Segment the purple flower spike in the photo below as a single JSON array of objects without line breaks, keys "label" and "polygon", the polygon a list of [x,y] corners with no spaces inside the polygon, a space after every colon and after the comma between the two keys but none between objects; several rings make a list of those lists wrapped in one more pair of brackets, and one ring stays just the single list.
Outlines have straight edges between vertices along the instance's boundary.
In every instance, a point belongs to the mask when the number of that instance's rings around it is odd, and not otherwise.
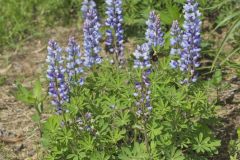
[{"label": "purple flower spike", "polygon": [[96,3],[92,0],[84,0],[82,3],[82,5],[81,10],[83,14],[83,15],[84,20],[87,16],[87,12],[88,14],[89,9],[96,9]]},{"label": "purple flower spike", "polygon": [[196,75],[196,68],[200,66],[200,65],[199,61],[201,48],[200,49],[201,37],[200,35],[201,31],[201,25],[202,23],[200,19],[201,14],[198,9],[198,3],[194,0],[187,0],[187,2],[184,6],[184,16],[185,20],[183,26],[184,29],[183,38],[181,45],[182,49],[180,61],[179,65],[181,71],[185,72],[189,75],[187,79],[185,80],[187,83],[194,82],[197,80]]},{"label": "purple flower spike", "polygon": [[123,44],[124,40],[123,35],[122,21],[123,23],[122,6],[122,0],[106,0],[107,8],[106,15],[107,13],[107,18],[105,24],[105,25],[110,28],[106,31],[106,43],[105,41],[106,49],[107,51],[112,54],[116,54],[117,57],[122,58],[123,58],[124,52],[124,48]]},{"label": "purple flower spike", "polygon": [[178,61],[179,58],[181,54],[181,50],[182,36],[182,32],[179,26],[178,21],[174,21],[172,25],[170,33],[171,37],[170,42],[171,47],[170,54],[171,55],[173,59],[171,60],[170,65],[173,68],[177,68],[179,66]]},{"label": "purple flower spike", "polygon": [[135,59],[134,60],[134,68],[149,68],[151,66],[150,61],[149,47],[147,43],[142,44],[141,46],[137,46],[137,48],[133,54]]},{"label": "purple flower spike", "polygon": [[137,109],[136,114],[138,117],[147,116],[148,116],[151,111],[152,111],[152,107],[150,103],[150,93],[151,95],[150,89],[150,85],[151,85],[150,81],[149,76],[151,73],[151,68],[150,70],[151,65],[150,60],[149,47],[147,43],[145,43],[140,46],[137,46],[137,48],[133,54],[135,59],[134,60],[134,68],[137,68],[144,69],[142,73],[141,80],[141,82],[135,82],[135,93],[133,93],[133,96],[136,97],[137,100],[135,104],[136,104]]},{"label": "purple flower spike", "polygon": [[136,96],[137,102],[135,104],[137,108],[137,110],[136,114],[138,117],[145,116],[145,117],[149,115],[153,108],[151,105],[151,101],[150,94],[151,96],[150,85],[151,84],[150,82],[149,75],[151,74],[151,70],[149,69],[148,69],[143,72],[142,77],[141,83],[137,82],[136,81],[135,86],[136,92],[133,94],[135,98]]},{"label": "purple flower spike", "polygon": [[62,57],[62,50],[56,42],[52,40],[49,41],[47,61],[48,63],[47,77],[49,80],[49,94],[52,98],[52,104],[56,106],[57,112],[60,113],[63,111],[62,106],[62,104],[69,101],[69,90],[68,86],[65,81],[65,73],[66,71],[64,67],[63,66],[64,61]]},{"label": "purple flower spike", "polygon": [[147,27],[147,29],[145,34],[146,36],[147,41],[148,41],[149,48],[151,49],[152,47],[163,46],[164,42],[163,35],[164,37],[164,35],[161,29],[161,23],[159,18],[155,11],[151,11],[153,12],[150,12],[149,18],[147,22],[146,21]]},{"label": "purple flower spike", "polygon": [[83,70],[81,66],[83,62],[81,58],[80,46],[76,42],[74,37],[71,37],[69,40],[68,47],[66,49],[67,54],[68,52],[67,61],[67,68],[68,80],[70,83],[70,84],[77,81],[77,75],[83,72]]},{"label": "purple flower spike", "polygon": [[98,18],[97,14],[96,9],[89,9],[89,11],[85,20],[84,23],[83,32],[84,30],[84,58],[85,56],[84,64],[85,66],[90,67],[94,65],[94,64],[98,64],[101,63],[101,57],[99,57],[99,53],[101,50],[100,43],[101,35],[99,30],[100,28],[100,23],[98,22]]}]

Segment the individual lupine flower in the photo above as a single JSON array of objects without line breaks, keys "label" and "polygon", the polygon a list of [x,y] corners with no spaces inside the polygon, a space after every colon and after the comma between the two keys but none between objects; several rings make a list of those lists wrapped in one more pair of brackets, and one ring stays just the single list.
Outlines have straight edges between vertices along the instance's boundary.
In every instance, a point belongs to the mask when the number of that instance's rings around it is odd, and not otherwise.
[{"label": "individual lupine flower", "polygon": [[137,48],[133,54],[134,56],[134,68],[143,68],[147,67],[147,68],[151,66],[150,59],[149,51],[149,47],[147,43],[142,44],[140,47],[138,44]]},{"label": "individual lupine flower", "polygon": [[163,46],[164,42],[163,35],[164,37],[164,33],[162,32],[160,19],[159,18],[155,11],[151,11],[153,12],[150,12],[149,18],[147,22],[146,21],[147,27],[147,29],[145,34],[150,50],[152,47]]},{"label": "individual lupine flower", "polygon": [[179,26],[178,21],[174,21],[172,25],[170,33],[171,37],[170,42],[171,47],[170,54],[173,58],[170,63],[171,67],[173,68],[177,68],[178,66],[178,59],[174,59],[175,57],[179,58],[181,54],[181,50],[182,36],[182,31]]},{"label": "individual lupine flower", "polygon": [[107,7],[106,12],[107,16],[108,16],[106,20],[105,25],[110,28],[110,29],[106,31],[106,40],[105,44],[106,46],[106,50],[111,53],[115,53],[117,56],[118,57],[123,58],[124,53],[124,49],[123,42],[124,42],[123,35],[123,30],[122,25],[123,21],[122,8],[122,0],[106,0]]},{"label": "individual lupine flower", "polygon": [[180,63],[180,70],[187,73],[189,75],[187,79],[183,80],[186,82],[195,82],[197,79],[196,68],[200,66],[199,60],[200,56],[200,52],[201,50],[200,48],[201,38],[200,34],[201,30],[201,25],[202,23],[200,19],[201,14],[198,9],[198,3],[194,0],[187,0],[187,2],[184,6],[184,17],[185,19],[183,27],[184,29],[183,40],[181,44],[182,48]]},{"label": "individual lupine flower", "polygon": [[72,84],[74,82],[79,81],[80,85],[82,80],[81,79],[77,80],[79,74],[83,72],[83,70],[82,66],[81,66],[83,62],[81,58],[80,46],[77,43],[74,37],[70,37],[72,38],[69,38],[68,47],[66,49],[67,54],[68,52],[67,61],[67,67],[68,81]]},{"label": "individual lupine flower", "polygon": [[87,16],[84,22],[83,33],[84,31],[84,58],[85,56],[84,64],[85,66],[90,67],[95,64],[97,64],[101,63],[101,57],[99,57],[99,53],[101,50],[100,43],[101,35],[99,30],[100,28],[100,23],[98,22],[98,18],[97,14],[96,9],[89,9],[89,11],[87,14]]},{"label": "individual lupine flower", "polygon": [[85,19],[90,8],[91,9],[96,9],[96,3],[92,0],[84,0],[82,3],[81,12],[82,10],[83,18]]},{"label": "individual lupine flower", "polygon": [[56,106],[57,112],[58,113],[62,113],[63,109],[62,108],[63,103],[68,102],[69,98],[69,90],[67,85],[65,81],[65,71],[66,71],[63,65],[64,61],[62,55],[62,49],[55,41],[51,40],[49,41],[47,61],[48,63],[47,77],[49,80],[49,94],[52,98],[52,104]]}]

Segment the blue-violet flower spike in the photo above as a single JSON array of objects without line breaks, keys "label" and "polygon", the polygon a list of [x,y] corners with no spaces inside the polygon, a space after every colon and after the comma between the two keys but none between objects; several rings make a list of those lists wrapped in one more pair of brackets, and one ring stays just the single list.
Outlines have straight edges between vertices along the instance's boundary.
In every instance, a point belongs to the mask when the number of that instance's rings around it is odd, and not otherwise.
[{"label": "blue-violet flower spike", "polygon": [[107,18],[105,22],[105,25],[110,28],[106,31],[106,40],[105,44],[106,46],[106,50],[110,53],[115,53],[119,58],[123,58],[124,52],[124,48],[123,44],[124,40],[122,22],[123,24],[122,5],[122,0],[106,0],[107,8],[106,10]]},{"label": "blue-violet flower spike", "polygon": [[47,61],[48,63],[47,77],[49,80],[49,94],[52,98],[52,104],[56,106],[57,112],[58,113],[62,113],[63,109],[62,108],[62,104],[69,101],[69,91],[67,83],[65,81],[65,71],[66,71],[63,65],[64,61],[62,55],[62,50],[56,42],[52,40],[49,41]]},{"label": "blue-violet flower spike", "polygon": [[96,9],[96,3],[92,0],[84,0],[82,3],[81,12],[82,10],[83,18],[85,19],[90,8],[91,9]]},{"label": "blue-violet flower spike", "polygon": [[146,22],[147,26],[147,29],[145,34],[150,50],[152,47],[163,46],[164,42],[163,35],[164,37],[164,33],[162,32],[160,19],[159,18],[155,11],[151,11],[149,17],[148,21]]},{"label": "blue-violet flower spike", "polygon": [[151,65],[150,60],[149,47],[147,43],[142,44],[140,47],[138,44],[137,48],[133,54],[134,56],[134,68],[149,68]]},{"label": "blue-violet flower spike", "polygon": [[180,63],[180,70],[187,73],[188,77],[185,81],[189,82],[194,82],[198,79],[197,78],[196,68],[200,66],[200,62],[199,62],[201,47],[200,49],[201,37],[200,35],[201,31],[201,25],[202,23],[200,19],[201,14],[198,9],[198,3],[194,0],[187,0],[187,2],[184,6],[184,16],[185,20],[183,25],[184,31],[182,45],[181,43],[182,49]]},{"label": "blue-violet flower spike", "polygon": [[96,9],[89,9],[89,11],[87,14],[87,16],[84,22],[83,33],[84,31],[84,58],[85,56],[84,64],[85,66],[90,67],[95,64],[98,64],[102,62],[100,55],[99,57],[99,53],[101,50],[100,43],[101,35],[99,30],[100,28],[100,23],[98,22],[98,18],[97,14]]},{"label": "blue-violet flower spike", "polygon": [[170,44],[171,47],[170,54],[172,56],[172,60],[171,60],[170,64],[172,68],[177,68],[178,66],[178,62],[181,52],[182,35],[182,32],[179,26],[178,21],[174,21],[171,28],[170,35],[171,35]]},{"label": "blue-violet flower spike", "polygon": [[82,66],[81,66],[83,62],[81,58],[80,46],[77,43],[74,37],[72,37],[69,39],[68,46],[66,49],[67,54],[68,52],[67,59],[67,68],[68,80],[70,83],[71,84],[74,82],[78,81],[77,79],[79,74],[83,72],[83,70]]}]

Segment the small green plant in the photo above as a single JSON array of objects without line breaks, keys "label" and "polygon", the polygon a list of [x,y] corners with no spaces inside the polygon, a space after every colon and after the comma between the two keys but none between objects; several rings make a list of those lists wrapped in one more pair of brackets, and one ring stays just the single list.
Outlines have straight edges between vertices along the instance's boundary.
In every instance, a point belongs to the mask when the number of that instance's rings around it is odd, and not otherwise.
[{"label": "small green plant", "polygon": [[37,113],[32,116],[33,121],[37,123],[39,128],[40,134],[41,132],[41,116],[43,112],[43,103],[46,97],[43,95],[42,90],[42,86],[40,80],[37,80],[34,85],[32,90],[30,90],[26,88],[19,83],[17,83],[17,91],[16,95],[15,95],[17,99],[27,104],[28,105],[32,106],[35,108],[36,112]]},{"label": "small green plant", "polygon": [[240,157],[240,128],[238,128],[237,131],[238,139],[236,140],[232,140],[230,141],[229,148],[230,160],[238,160]]}]

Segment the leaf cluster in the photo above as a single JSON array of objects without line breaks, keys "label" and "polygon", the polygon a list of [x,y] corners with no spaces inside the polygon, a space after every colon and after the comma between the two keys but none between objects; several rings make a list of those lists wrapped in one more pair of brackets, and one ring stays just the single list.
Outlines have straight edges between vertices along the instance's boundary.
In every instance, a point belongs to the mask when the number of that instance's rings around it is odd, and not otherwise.
[{"label": "leaf cluster", "polygon": [[[192,85],[183,85],[179,83],[181,79],[181,74],[169,68],[169,59],[166,57],[161,59],[160,63],[157,63],[150,76],[151,84],[151,103],[153,110],[148,117],[144,119],[136,115],[137,109],[135,102],[138,101],[133,95],[135,91],[134,84],[141,76],[141,71],[133,69],[131,65],[120,68],[111,64],[107,61],[93,69],[89,74],[84,85],[77,88],[72,95],[70,102],[64,106],[68,112],[63,115],[54,115],[50,117],[43,127],[43,137],[42,141],[44,145],[48,150],[48,155],[45,159],[72,159],[76,160],[81,159],[107,160],[117,159],[122,160],[133,159],[137,160],[142,159],[154,159],[179,160],[206,159],[210,156],[217,153],[217,148],[221,142],[215,139],[209,127],[213,123],[214,117],[214,105],[208,103],[208,98],[205,91],[204,84],[200,82]],[[86,117],[86,113],[91,113],[91,118]],[[81,117],[81,123],[78,122]]]}]

